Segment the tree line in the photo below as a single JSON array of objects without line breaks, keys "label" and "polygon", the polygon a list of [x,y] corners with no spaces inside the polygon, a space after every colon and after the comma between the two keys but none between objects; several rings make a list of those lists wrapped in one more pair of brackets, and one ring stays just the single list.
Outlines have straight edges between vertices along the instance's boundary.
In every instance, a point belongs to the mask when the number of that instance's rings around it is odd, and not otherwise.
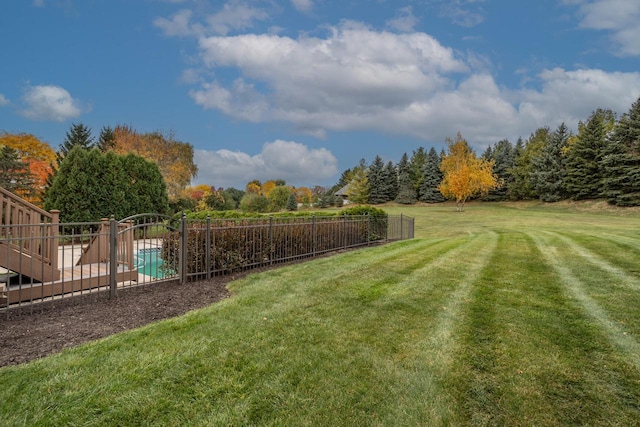
[{"label": "tree line", "polygon": [[[484,174],[475,176],[476,188],[468,196],[475,196],[487,201],[539,199],[546,202],[565,200],[604,199],[616,206],[640,206],[640,97],[620,119],[610,110],[597,108],[586,120],[579,123],[577,133],[573,134],[564,123],[552,130],[548,127],[537,128],[526,140],[519,138],[515,144],[505,139],[489,146],[477,159],[485,162],[474,165],[475,174],[484,168]],[[377,155],[369,166],[363,158],[357,166],[343,172],[338,183],[332,188],[333,192],[343,192],[351,202],[378,204],[394,201],[403,204],[412,204],[417,202],[438,203],[448,198],[457,199],[464,191],[453,192],[446,174],[452,171],[446,160],[464,156],[455,150],[471,150],[459,133],[455,140],[448,140],[448,152],[443,150],[438,153],[433,147],[427,151],[423,146],[415,150],[410,157],[405,152],[398,163],[385,162]],[[463,155],[477,158],[472,150]],[[487,165],[491,165],[491,172],[487,174]]]},{"label": "tree line", "polygon": [[197,174],[197,168],[193,161],[193,148],[190,144],[179,141],[171,134],[166,135],[159,132],[140,133],[130,126],[103,127],[96,139],[90,129],[81,123],[72,125],[57,151],[30,134],[22,133],[18,134],[0,133],[0,185],[26,199],[49,210],[61,210],[61,220],[68,222],[93,221],[113,215],[119,218],[143,212],[168,212],[169,201],[177,197]]}]

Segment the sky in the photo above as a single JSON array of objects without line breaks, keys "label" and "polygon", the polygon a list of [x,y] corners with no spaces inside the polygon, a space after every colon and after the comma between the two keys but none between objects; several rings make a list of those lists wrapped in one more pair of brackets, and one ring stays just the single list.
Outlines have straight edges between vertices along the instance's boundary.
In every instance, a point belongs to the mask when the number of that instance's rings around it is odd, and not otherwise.
[{"label": "sky", "polygon": [[625,113],[640,96],[640,0],[111,0],[4,0],[0,8],[0,131],[33,134],[57,149],[72,124],[83,123],[97,136],[103,126],[129,125],[141,132],[161,131],[193,146],[199,176],[191,183],[243,189],[250,180],[282,179],[293,186],[335,185],[343,171],[357,165],[362,158],[370,164],[376,155],[393,162],[421,147],[441,150],[459,131],[478,153],[502,139],[525,139],[540,126],[556,127],[563,122],[573,130],[597,108],[610,108],[619,115]]}]

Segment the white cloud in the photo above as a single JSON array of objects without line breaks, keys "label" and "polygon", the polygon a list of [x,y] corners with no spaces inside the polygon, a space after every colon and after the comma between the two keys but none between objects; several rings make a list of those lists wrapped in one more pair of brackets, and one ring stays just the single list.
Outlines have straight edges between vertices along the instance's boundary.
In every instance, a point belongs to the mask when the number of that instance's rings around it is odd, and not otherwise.
[{"label": "white cloud", "polygon": [[197,182],[212,183],[217,187],[235,187],[241,189],[251,180],[258,179],[262,181],[272,179],[284,179],[287,183],[298,186],[303,185],[310,185],[334,176],[337,172],[337,160],[333,154],[325,148],[311,149],[305,145],[296,142],[278,140],[264,144],[261,153],[254,155],[236,151],[222,150],[213,151],[203,150],[195,150],[195,157],[199,170]]},{"label": "white cloud", "polygon": [[194,14],[192,10],[188,9],[184,9],[177,12],[168,19],[163,17],[158,17],[154,19],[153,23],[156,27],[160,28],[165,35],[170,36],[204,36],[212,34],[226,35],[230,32],[236,30],[245,30],[252,27],[256,21],[268,19],[269,15],[264,9],[254,7],[247,2],[239,0],[233,0],[224,4],[220,10],[215,13],[204,15],[204,23],[198,22],[193,22]]},{"label": "white cloud", "polygon": [[79,101],[71,97],[70,93],[62,87],[50,85],[40,85],[38,86],[30,86],[26,88],[23,100],[25,107],[21,113],[29,119],[47,121],[56,121],[60,122],[77,117],[83,112]]},{"label": "white cloud", "polygon": [[555,126],[564,120],[569,127],[575,127],[579,120],[585,120],[595,108],[609,108],[621,114],[627,112],[633,103],[640,95],[640,72],[629,73],[617,72],[607,72],[595,69],[580,69],[572,71],[557,68],[550,70],[545,70],[538,76],[542,83],[541,91],[527,90],[518,94],[520,116],[531,123],[544,123]]},{"label": "white cloud", "polygon": [[[506,138],[515,139],[529,134],[540,126],[555,126],[563,121],[572,129],[598,107],[610,108],[619,113],[625,112],[640,94],[640,73],[609,72],[588,68],[573,70],[556,69],[543,71],[533,79],[526,82],[527,88],[509,88],[498,85],[491,74],[493,67],[487,58],[472,52],[461,53],[444,46],[427,33],[413,32],[400,34],[374,30],[361,23],[346,21],[330,29],[325,37],[287,37],[274,34],[251,34],[199,38],[200,54],[205,69],[216,74],[216,79],[206,81],[203,76],[189,93],[196,103],[206,109],[218,110],[235,119],[253,122],[290,124],[295,130],[323,139],[331,131],[371,131],[415,137],[434,142],[442,141],[460,131],[470,142],[485,145]],[[226,81],[228,73],[215,73],[218,68],[235,71],[236,75]]]},{"label": "white cloud", "polygon": [[403,8],[399,9],[397,16],[386,23],[388,27],[398,31],[405,32],[409,32],[413,31],[419,20],[413,15],[412,6],[408,6]]},{"label": "white cloud", "polygon": [[44,0],[33,0],[33,6],[36,7],[44,7],[45,3]]},{"label": "white cloud", "polygon": [[313,0],[291,0],[291,2],[295,9],[296,9],[301,12],[305,13],[309,13],[312,11],[314,4],[313,5]]},{"label": "white cloud", "polygon": [[156,18],[153,22],[155,26],[159,27],[166,36],[187,36],[193,34],[193,30],[190,26],[190,19],[192,15],[192,11],[185,9],[173,15],[171,19],[168,19],[160,17]]},{"label": "white cloud", "polygon": [[5,106],[10,104],[9,98],[8,100],[4,95],[0,93],[0,107]]},{"label": "white cloud", "polygon": [[606,0],[584,1],[580,1],[579,11],[581,18],[580,27],[588,29],[602,30],[611,32],[611,39],[615,46],[616,53],[622,56],[636,56],[640,55],[640,6],[640,2],[627,0]]},{"label": "white cloud", "polygon": [[268,14],[265,10],[254,7],[241,1],[234,0],[224,5],[220,11],[207,17],[206,21],[209,27],[217,34],[225,35],[234,30],[241,30],[250,28],[254,25],[254,21],[261,20],[267,20]]}]

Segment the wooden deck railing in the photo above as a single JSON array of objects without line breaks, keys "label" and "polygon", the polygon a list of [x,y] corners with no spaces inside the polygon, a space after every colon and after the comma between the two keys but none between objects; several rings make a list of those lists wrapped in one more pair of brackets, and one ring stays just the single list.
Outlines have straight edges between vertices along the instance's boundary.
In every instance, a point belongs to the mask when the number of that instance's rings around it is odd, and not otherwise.
[{"label": "wooden deck railing", "polygon": [[24,200],[0,186],[0,242],[20,254],[29,256],[34,260],[41,262],[50,269],[57,270],[58,261],[59,217],[59,211],[48,212]]},{"label": "wooden deck railing", "polygon": [[[103,218],[97,231],[93,236],[90,243],[85,248],[82,255],[76,264],[77,265],[108,262],[110,257],[110,243],[115,236],[111,236],[111,223],[109,219]],[[117,224],[117,236],[116,240],[117,248],[117,265],[124,265],[130,269],[135,269],[134,250],[134,230],[132,221]]]}]

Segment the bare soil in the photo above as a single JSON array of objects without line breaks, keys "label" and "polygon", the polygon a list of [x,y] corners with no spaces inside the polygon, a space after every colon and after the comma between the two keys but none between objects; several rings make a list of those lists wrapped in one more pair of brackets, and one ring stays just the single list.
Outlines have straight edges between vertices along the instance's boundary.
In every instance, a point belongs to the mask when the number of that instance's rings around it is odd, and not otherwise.
[{"label": "bare soil", "polygon": [[189,311],[207,306],[230,296],[225,286],[233,277],[221,276],[210,280],[194,282],[181,285],[176,281],[156,283],[118,291],[118,298],[109,299],[109,292],[98,292],[56,300],[0,312],[0,367],[23,363],[58,352],[65,348],[71,347],[160,320],[181,315]]}]

